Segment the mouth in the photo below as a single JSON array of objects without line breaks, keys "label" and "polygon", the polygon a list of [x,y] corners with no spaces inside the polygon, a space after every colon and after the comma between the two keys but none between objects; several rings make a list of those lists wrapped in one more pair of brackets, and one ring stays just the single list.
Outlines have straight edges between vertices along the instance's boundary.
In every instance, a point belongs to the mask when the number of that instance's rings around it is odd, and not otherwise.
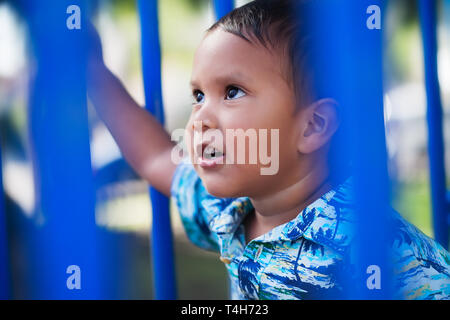
[{"label": "mouth", "polygon": [[225,154],[220,150],[214,147],[214,146],[203,144],[202,146],[202,150],[203,158],[208,159],[213,159],[221,157]]},{"label": "mouth", "polygon": [[225,154],[222,150],[206,143],[204,143],[200,146],[202,151],[200,155],[197,160],[198,160],[199,165],[204,168],[211,168],[223,163],[224,158]]}]

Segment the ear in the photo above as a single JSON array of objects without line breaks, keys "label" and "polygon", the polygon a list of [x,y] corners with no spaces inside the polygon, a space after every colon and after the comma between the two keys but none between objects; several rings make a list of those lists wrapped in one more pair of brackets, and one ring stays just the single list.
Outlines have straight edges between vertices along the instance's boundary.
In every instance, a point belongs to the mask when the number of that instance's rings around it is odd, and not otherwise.
[{"label": "ear", "polygon": [[298,119],[301,130],[297,140],[297,148],[299,152],[306,154],[311,153],[321,148],[329,142],[339,126],[338,105],[335,100],[328,98],[326,99],[322,99],[315,102],[302,111]]}]

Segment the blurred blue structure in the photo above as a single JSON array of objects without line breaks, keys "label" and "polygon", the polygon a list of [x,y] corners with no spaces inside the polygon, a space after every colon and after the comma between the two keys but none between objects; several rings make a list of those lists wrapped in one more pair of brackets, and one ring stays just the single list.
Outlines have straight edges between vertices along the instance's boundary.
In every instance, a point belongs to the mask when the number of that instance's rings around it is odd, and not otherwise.
[{"label": "blurred blue structure", "polygon": [[[169,199],[154,188],[150,187],[150,193],[153,211],[151,242],[151,246],[153,265],[153,274],[155,293],[155,299],[176,299],[176,294],[175,267],[173,252],[173,240],[170,223],[169,204]],[[144,84],[146,109],[154,115],[160,123],[164,124],[164,113],[162,100],[161,77],[161,58],[159,37],[158,16],[158,4],[157,0],[137,0],[140,19],[141,31],[141,44]],[[214,6],[217,17],[221,17],[233,9],[233,1],[227,0],[214,0]]]},{"label": "blurred blue structure", "polygon": [[6,221],[5,208],[3,187],[2,168],[2,160],[1,147],[0,149],[0,300],[7,299],[10,297],[10,283],[8,248]]},{"label": "blurred blue structure", "polygon": [[[153,275],[155,294],[155,298],[167,300],[176,298],[176,289],[173,242],[170,222],[169,205],[169,199],[151,186],[150,193],[153,215],[152,219],[151,250],[153,261]],[[141,29],[141,44],[145,99],[146,109],[156,117],[160,123],[164,124],[164,113],[162,97],[161,80],[161,58],[159,38],[158,15],[158,4],[157,0],[138,0],[138,5]]]},{"label": "blurred blue structure", "polygon": [[234,9],[234,0],[213,0],[213,3],[215,14],[216,19],[218,20],[228,13],[229,12]]},{"label": "blurred blue structure", "polygon": [[443,118],[443,114],[438,77],[437,58],[437,37],[436,33],[437,15],[437,0],[419,0],[419,12],[421,23],[424,58],[424,64],[425,84],[427,95],[428,148],[430,173],[431,198],[433,217],[433,224],[435,239],[444,247],[448,249],[449,240],[450,204],[447,198],[446,176],[444,158]]},{"label": "blurred blue structure", "polygon": [[[216,19],[217,20],[218,20],[234,9],[235,5],[235,1],[233,0],[213,0],[213,6]],[[230,284],[231,279],[228,279],[228,290],[229,290],[231,283]]]},{"label": "blurred blue structure", "polygon": [[[86,0],[63,0],[59,1],[45,0],[38,1],[28,0],[26,4],[26,17],[29,24],[34,55],[36,59],[36,73],[32,83],[29,105],[30,138],[32,142],[36,197],[36,209],[35,218],[30,229],[31,233],[29,241],[32,246],[32,297],[38,299],[104,299],[101,289],[101,276],[109,272],[108,268],[102,269],[99,263],[103,260],[99,250],[94,207],[95,202],[90,154],[87,109],[86,82],[87,38],[84,29],[86,19],[82,19],[82,29],[69,29],[66,25],[66,19],[71,15],[65,12],[70,5],[77,5],[86,17],[88,12]],[[81,289],[69,289],[70,277],[75,274],[69,269],[71,265],[79,266]]]},{"label": "blurred blue structure", "polygon": [[[354,269],[342,271],[341,277],[345,280],[346,296],[335,298],[358,299],[386,299],[391,297],[391,270],[389,258],[389,243],[392,227],[388,218],[388,211],[390,199],[383,111],[382,60],[382,34],[380,29],[368,29],[367,24],[369,6],[377,5],[383,17],[384,0],[351,0],[347,1],[331,0],[312,2],[310,10],[301,13],[300,19],[307,22],[306,31],[311,39],[313,53],[311,57],[315,78],[314,86],[319,98],[332,97],[338,101],[342,120],[340,131],[341,139],[337,140],[339,153],[334,155],[336,163],[346,162],[340,158],[348,157],[351,162],[351,171],[355,187],[355,198],[357,226],[354,231],[356,248],[354,255]],[[370,290],[366,284],[368,266],[377,266],[381,272],[381,289]]]}]

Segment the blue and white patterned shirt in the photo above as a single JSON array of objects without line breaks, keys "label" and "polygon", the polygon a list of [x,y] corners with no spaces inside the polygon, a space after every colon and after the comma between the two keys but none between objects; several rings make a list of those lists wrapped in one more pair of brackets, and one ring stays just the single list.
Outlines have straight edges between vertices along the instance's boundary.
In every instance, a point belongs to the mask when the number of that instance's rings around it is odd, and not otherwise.
[{"label": "blue and white patterned shirt", "polygon": [[[317,299],[338,298],[343,286],[337,277],[345,267],[344,261],[348,255],[352,236],[352,213],[349,194],[351,184],[349,180],[323,195],[303,210],[296,218],[245,244],[245,234],[242,222],[246,215],[254,209],[248,198],[217,198],[208,193],[191,163],[186,158],[176,169],[172,183],[172,195],[175,199],[187,234],[190,240],[199,247],[220,252],[220,258],[226,265],[230,278],[232,299]],[[397,299],[450,299],[450,254],[438,244],[402,218],[397,213],[393,212],[396,228],[398,233],[393,242]]]}]

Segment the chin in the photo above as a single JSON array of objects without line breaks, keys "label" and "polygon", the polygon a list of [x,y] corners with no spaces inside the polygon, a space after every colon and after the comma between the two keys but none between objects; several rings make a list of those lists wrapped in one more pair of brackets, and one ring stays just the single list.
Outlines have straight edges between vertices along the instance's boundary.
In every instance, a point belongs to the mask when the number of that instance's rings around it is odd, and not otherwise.
[{"label": "chin", "polygon": [[204,186],[208,193],[216,197],[221,198],[234,198],[241,197],[242,195],[237,188],[234,188],[233,184],[228,183],[221,179],[215,179],[211,177],[201,177]]}]

